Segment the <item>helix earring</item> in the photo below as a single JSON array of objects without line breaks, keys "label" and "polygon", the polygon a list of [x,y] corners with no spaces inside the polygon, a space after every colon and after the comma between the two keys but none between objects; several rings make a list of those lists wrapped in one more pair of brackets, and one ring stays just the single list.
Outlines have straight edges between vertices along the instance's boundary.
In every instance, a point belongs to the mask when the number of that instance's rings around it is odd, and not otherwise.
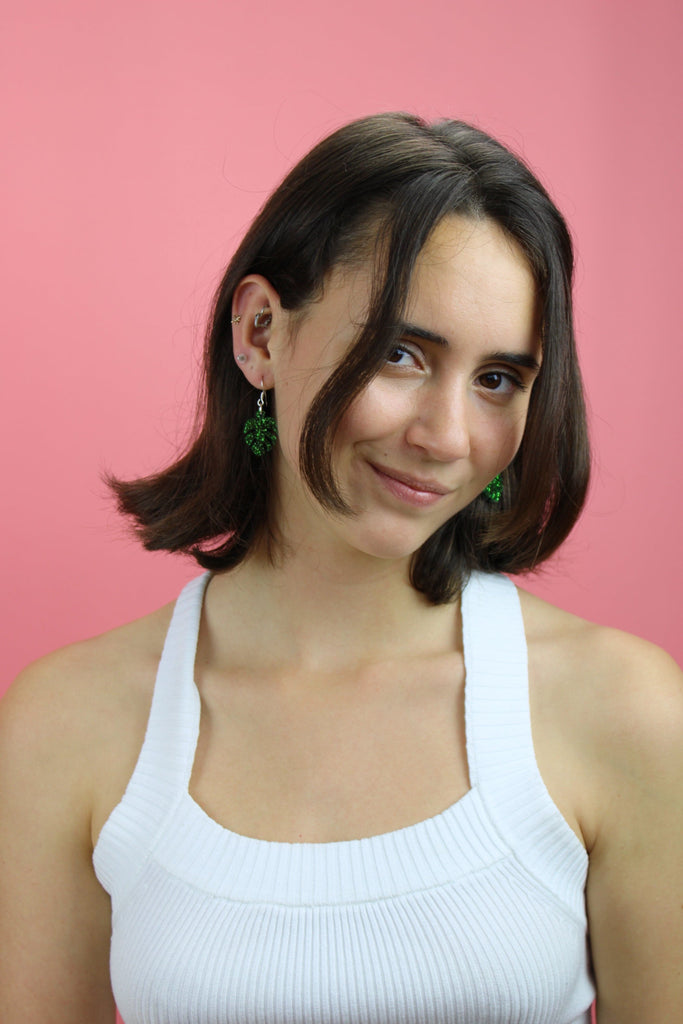
[{"label": "helix earring", "polygon": [[277,439],[277,428],[276,421],[270,416],[265,414],[264,410],[266,398],[262,379],[260,395],[257,404],[257,411],[255,417],[248,419],[244,425],[243,432],[245,443],[256,456],[261,457],[272,449]]},{"label": "helix earring", "polygon": [[[254,327],[265,327],[270,325],[272,321],[272,314],[269,307],[264,307],[254,316]],[[230,321],[231,325],[236,325],[240,323],[242,318],[241,314],[236,314],[232,316]]]},{"label": "helix earring", "polygon": [[262,309],[254,316],[254,328],[266,327],[270,325],[272,321],[272,312],[268,306],[260,308]]},{"label": "helix earring", "polygon": [[498,504],[501,500],[503,493],[503,484],[501,475],[499,473],[490,483],[486,485],[483,492],[487,499],[494,504]]}]

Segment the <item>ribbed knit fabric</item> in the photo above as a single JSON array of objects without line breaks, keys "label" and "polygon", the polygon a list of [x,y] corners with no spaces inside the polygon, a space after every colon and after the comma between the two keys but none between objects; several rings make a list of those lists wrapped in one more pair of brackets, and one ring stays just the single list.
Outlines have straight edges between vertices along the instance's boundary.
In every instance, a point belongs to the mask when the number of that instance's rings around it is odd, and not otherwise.
[{"label": "ribbed knit fabric", "polygon": [[251,839],[222,828],[195,803],[188,790],[200,722],[200,699],[192,676],[206,575],[189,583],[178,600],[161,659],[144,746],[125,795],[104,826],[94,854],[96,874],[113,899],[111,970],[114,995],[127,1024],[588,1024],[594,992],[589,966],[584,898],[587,854],[547,793],[535,762],[530,725],[525,638],[516,589],[507,578],[477,574],[467,583],[462,604],[466,675],[465,700],[470,792],[444,812],[412,826],[364,839],[318,844],[291,844]]}]

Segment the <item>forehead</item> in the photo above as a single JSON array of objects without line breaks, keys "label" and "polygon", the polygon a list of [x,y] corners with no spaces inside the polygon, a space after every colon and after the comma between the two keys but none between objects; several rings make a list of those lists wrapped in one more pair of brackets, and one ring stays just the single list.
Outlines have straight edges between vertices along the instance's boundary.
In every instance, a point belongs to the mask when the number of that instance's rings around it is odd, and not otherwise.
[{"label": "forehead", "polygon": [[452,215],[441,221],[435,228],[417,259],[411,280],[406,311],[410,320],[420,322],[448,338],[465,332],[486,339],[533,348],[538,345],[537,290],[531,267],[519,244],[493,221]]}]

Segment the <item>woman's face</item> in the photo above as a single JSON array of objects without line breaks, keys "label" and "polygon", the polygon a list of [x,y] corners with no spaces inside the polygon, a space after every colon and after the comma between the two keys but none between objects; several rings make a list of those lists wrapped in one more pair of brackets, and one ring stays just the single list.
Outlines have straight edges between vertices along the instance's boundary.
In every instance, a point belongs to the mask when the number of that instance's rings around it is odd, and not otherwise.
[{"label": "woman's face", "polygon": [[279,503],[285,536],[302,534],[311,542],[318,536],[381,558],[407,558],[438,528],[472,501],[514,457],[523,434],[531,390],[541,358],[534,282],[528,263],[518,246],[492,221],[450,216],[437,226],[416,263],[407,304],[404,333],[381,370],[346,411],[335,438],[333,468],[340,491],[356,515],[343,517],[324,511],[302,482],[298,462],[300,432],[312,399],[353,342],[368,310],[372,268],[338,269],[330,277],[321,300],[312,305],[294,340],[272,352],[279,438],[277,463]]}]

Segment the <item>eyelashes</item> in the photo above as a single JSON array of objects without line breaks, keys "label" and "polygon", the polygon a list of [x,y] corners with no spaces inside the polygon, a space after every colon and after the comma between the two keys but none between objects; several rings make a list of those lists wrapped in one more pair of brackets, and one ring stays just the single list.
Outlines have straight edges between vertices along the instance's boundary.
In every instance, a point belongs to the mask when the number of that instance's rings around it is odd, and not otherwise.
[{"label": "eyelashes", "polygon": [[490,390],[496,393],[502,392],[502,385],[506,385],[513,390],[524,392],[528,390],[528,385],[523,382],[520,378],[506,371],[492,370],[480,375],[477,379],[481,382],[485,390]]},{"label": "eyelashes", "polygon": [[409,356],[415,363],[419,363],[421,366],[421,361],[410,347],[403,345],[394,345],[387,356],[387,362],[393,365],[404,365],[404,363],[400,363],[398,359],[393,359],[394,356],[402,354]]},{"label": "eyelashes", "polygon": [[[493,395],[511,395],[517,392],[523,393],[529,390],[528,385],[515,373],[507,369],[499,369],[487,370],[477,375],[476,380],[483,389]],[[411,346],[402,344],[392,346],[387,356],[387,364],[393,367],[409,369],[413,367],[420,369],[424,368],[425,362],[423,354]]]}]

